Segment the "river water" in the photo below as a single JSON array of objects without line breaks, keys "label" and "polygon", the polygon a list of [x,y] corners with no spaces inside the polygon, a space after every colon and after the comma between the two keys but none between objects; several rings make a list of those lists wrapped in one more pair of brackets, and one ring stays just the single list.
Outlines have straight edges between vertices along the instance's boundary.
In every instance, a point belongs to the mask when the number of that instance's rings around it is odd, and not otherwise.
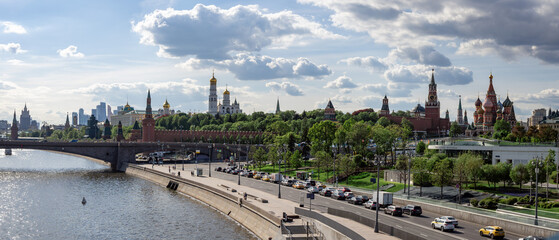
[{"label": "river water", "polygon": [[[82,158],[42,151],[28,150],[14,150],[12,156],[5,156],[2,150],[0,154],[0,239],[257,239],[256,237],[231,219],[208,206],[145,180],[119,173],[110,172],[110,168]],[[83,196],[88,201],[85,205],[81,203]]]}]

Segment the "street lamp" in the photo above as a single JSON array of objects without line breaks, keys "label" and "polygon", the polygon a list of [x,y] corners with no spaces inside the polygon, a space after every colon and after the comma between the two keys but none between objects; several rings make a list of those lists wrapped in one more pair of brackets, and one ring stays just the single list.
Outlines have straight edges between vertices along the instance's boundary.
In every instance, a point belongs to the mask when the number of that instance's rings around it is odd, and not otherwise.
[{"label": "street lamp", "polygon": [[235,159],[237,163],[238,168],[238,172],[239,171],[237,175],[238,177],[238,185],[240,185],[240,169],[241,171],[240,162],[240,153],[241,149],[238,141],[238,146],[236,154],[236,158]]},{"label": "street lamp", "polygon": [[[282,149],[279,149],[278,147],[278,153],[280,157],[278,160],[278,174],[281,175],[281,164],[283,156],[281,153]],[[281,198],[281,181],[279,181],[278,184],[278,198]]]},{"label": "street lamp", "polygon": [[410,191],[411,177],[411,173],[412,161],[411,152],[408,157],[409,157],[408,166],[408,186],[407,199],[410,199]]},{"label": "street lamp", "polygon": [[377,233],[379,232],[378,223],[379,202],[380,181],[380,165],[383,164],[383,161],[380,161],[377,156],[377,160],[375,160],[375,164],[377,165],[377,185],[376,202],[375,206],[376,210],[375,217],[375,227],[374,232]]},{"label": "street lamp", "polygon": [[213,149],[212,148],[212,144],[210,144],[209,146],[208,144],[209,154],[209,167],[208,174],[210,178],[211,176],[211,162]]},{"label": "street lamp", "polygon": [[542,160],[542,157],[536,157],[535,165],[536,183],[535,201],[535,225],[538,225],[538,187],[538,177],[540,161]]}]

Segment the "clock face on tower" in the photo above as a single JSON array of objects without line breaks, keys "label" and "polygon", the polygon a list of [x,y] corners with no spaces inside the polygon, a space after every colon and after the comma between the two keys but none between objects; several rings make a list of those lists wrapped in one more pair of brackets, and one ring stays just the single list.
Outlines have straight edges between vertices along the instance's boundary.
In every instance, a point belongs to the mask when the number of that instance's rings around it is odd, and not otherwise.
[{"label": "clock face on tower", "polygon": [[431,101],[433,101],[437,98],[433,95],[431,95],[430,98]]}]

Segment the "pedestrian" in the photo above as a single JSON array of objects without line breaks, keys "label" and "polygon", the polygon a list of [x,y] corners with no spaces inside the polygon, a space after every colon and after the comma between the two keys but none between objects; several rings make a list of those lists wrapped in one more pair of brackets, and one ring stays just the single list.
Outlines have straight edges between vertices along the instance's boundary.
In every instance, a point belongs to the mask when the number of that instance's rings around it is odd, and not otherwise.
[{"label": "pedestrian", "polygon": [[245,192],[243,196],[243,197],[246,202],[248,194]]},{"label": "pedestrian", "polygon": [[179,170],[178,175],[180,178],[180,172]]},{"label": "pedestrian", "polygon": [[171,171],[171,167],[169,165],[169,174]]}]

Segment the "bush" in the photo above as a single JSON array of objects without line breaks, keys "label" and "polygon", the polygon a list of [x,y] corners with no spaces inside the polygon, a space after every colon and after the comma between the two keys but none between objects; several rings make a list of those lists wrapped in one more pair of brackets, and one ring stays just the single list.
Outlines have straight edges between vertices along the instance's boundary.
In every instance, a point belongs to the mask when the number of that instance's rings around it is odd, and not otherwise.
[{"label": "bush", "polygon": [[530,201],[530,197],[527,195],[518,199],[517,203],[527,204],[531,203]]},{"label": "bush", "polygon": [[475,207],[477,207],[479,202],[479,200],[474,198],[470,199],[470,204]]},{"label": "bush", "polygon": [[498,203],[498,199],[496,198],[489,197],[480,201],[478,204],[479,207],[487,209],[497,209]]},{"label": "bush", "polygon": [[518,202],[518,198],[514,197],[510,197],[505,199],[500,199],[499,202],[500,203],[502,204],[513,205],[517,202]]}]

